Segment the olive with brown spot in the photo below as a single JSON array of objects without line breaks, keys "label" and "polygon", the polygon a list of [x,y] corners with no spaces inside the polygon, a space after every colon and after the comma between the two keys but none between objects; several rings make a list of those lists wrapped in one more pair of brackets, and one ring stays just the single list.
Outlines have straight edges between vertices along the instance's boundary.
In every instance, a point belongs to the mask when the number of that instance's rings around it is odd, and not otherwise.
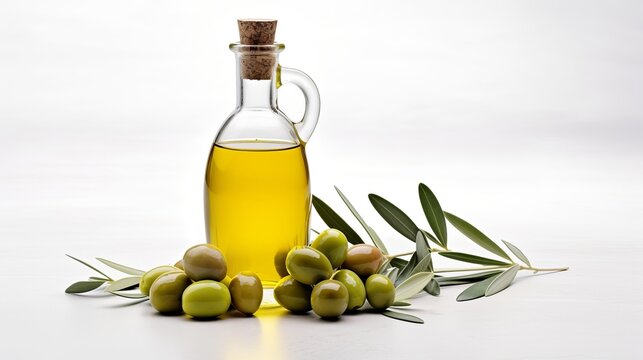
[{"label": "olive with brown spot", "polygon": [[376,247],[366,244],[358,244],[360,245],[355,245],[348,249],[347,255],[342,267],[342,268],[351,270],[361,277],[364,278],[376,273],[382,263],[383,259],[381,251]]},{"label": "olive with brown spot", "polygon": [[245,271],[234,276],[230,282],[229,287],[232,300],[232,305],[240,312],[247,315],[252,315],[258,310],[261,304],[263,296],[263,288],[260,278],[254,273]]}]

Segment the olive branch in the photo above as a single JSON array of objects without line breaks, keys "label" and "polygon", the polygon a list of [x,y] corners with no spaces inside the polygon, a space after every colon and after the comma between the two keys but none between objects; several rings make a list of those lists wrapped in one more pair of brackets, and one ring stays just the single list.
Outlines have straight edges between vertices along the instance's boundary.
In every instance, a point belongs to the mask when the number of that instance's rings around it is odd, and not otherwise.
[{"label": "olive branch", "polygon": [[[443,210],[434,193],[424,184],[420,183],[418,189],[421,206],[432,232],[419,228],[413,220],[391,202],[376,194],[368,195],[371,204],[383,219],[402,236],[415,243],[415,250],[398,254],[390,254],[382,240],[372,227],[368,225],[340,189],[335,187],[339,196],[367,233],[374,245],[382,251],[386,259],[379,272],[386,275],[395,283],[398,294],[402,285],[407,285],[412,278],[418,284],[419,274],[423,274],[422,279],[428,283],[422,289],[433,296],[439,295],[441,287],[466,284],[472,284],[457,296],[457,301],[466,301],[494,295],[509,287],[520,270],[529,270],[535,273],[567,271],[569,267],[551,268],[534,267],[526,256],[518,247],[502,239],[503,244],[520,262],[515,261],[494,241],[468,222],[457,216]],[[338,229],[344,233],[351,244],[365,243],[358,233],[328,205],[318,197],[313,196],[312,204],[321,218],[329,227]],[[473,242],[497,257],[491,258],[451,250],[448,246],[447,221],[457,230]],[[476,267],[454,268],[433,268],[432,252],[453,260],[480,265]],[[439,275],[450,273],[465,273],[461,275],[450,276]],[[408,260],[401,257],[410,256]]]}]

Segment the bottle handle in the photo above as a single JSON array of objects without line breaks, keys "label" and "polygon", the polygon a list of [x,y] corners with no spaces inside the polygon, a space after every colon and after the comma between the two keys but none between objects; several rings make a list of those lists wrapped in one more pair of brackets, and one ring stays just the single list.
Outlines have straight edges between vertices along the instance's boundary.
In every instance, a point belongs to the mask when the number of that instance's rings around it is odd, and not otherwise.
[{"label": "bottle handle", "polygon": [[293,122],[299,137],[305,145],[311,136],[315,128],[319,118],[320,110],[320,96],[317,87],[312,79],[302,71],[278,65],[277,74],[277,88],[284,84],[293,84],[301,90],[305,99],[305,108],[303,118],[298,122]]}]

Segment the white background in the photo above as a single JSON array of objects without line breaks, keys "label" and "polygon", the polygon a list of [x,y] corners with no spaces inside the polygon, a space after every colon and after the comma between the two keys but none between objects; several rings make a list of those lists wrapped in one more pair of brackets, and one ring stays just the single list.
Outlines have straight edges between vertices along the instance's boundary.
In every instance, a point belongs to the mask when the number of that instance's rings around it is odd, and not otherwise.
[{"label": "white background", "polygon": [[[643,160],[643,6],[637,1],[373,2],[147,1],[4,1],[0,6],[0,277],[0,356],[4,359],[69,358],[169,358],[282,359],[350,357],[537,359],[638,358],[643,310],[640,278]],[[100,256],[141,268],[177,261],[186,247],[203,241],[202,182],[208,152],[219,125],[234,106],[234,61],[226,46],[237,39],[236,18],[269,16],[279,19],[277,40],[286,44],[280,63],[306,71],[317,83],[322,95],[322,115],[307,149],[314,192],[358,227],[331,187],[337,184],[393,250],[406,251],[413,245],[394,232],[369,205],[367,193],[379,193],[402,208],[422,227],[427,227],[417,196],[417,183],[424,182],[434,190],[445,209],[467,219],[495,239],[513,241],[539,266],[571,266],[571,271],[543,276],[520,274],[514,286],[496,296],[461,304],[454,300],[463,287],[443,289],[442,296],[416,298],[413,313],[425,319],[426,325],[406,324],[375,315],[347,316],[334,323],[272,311],[254,318],[207,322],[159,316],[146,304],[131,306],[119,298],[65,296],[64,287],[93,274],[63,256],[67,252],[86,259]],[[294,88],[283,87],[279,104],[296,119],[301,112],[303,99]],[[485,255],[484,251],[450,229],[451,248]],[[436,256],[437,267],[457,265]],[[324,227],[315,214],[313,227]]]}]

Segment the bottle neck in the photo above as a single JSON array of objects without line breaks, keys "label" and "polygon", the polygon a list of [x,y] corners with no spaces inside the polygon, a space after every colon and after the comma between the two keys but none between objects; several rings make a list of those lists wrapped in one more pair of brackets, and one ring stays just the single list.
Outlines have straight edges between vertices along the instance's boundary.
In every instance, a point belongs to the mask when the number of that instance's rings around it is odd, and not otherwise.
[{"label": "bottle neck", "polygon": [[266,76],[262,76],[258,79],[249,78],[247,68],[243,69],[244,63],[243,55],[236,54],[237,76],[237,108],[242,109],[277,109],[277,82],[276,84],[277,72],[276,57],[275,55],[274,65],[268,70],[270,75]]}]

